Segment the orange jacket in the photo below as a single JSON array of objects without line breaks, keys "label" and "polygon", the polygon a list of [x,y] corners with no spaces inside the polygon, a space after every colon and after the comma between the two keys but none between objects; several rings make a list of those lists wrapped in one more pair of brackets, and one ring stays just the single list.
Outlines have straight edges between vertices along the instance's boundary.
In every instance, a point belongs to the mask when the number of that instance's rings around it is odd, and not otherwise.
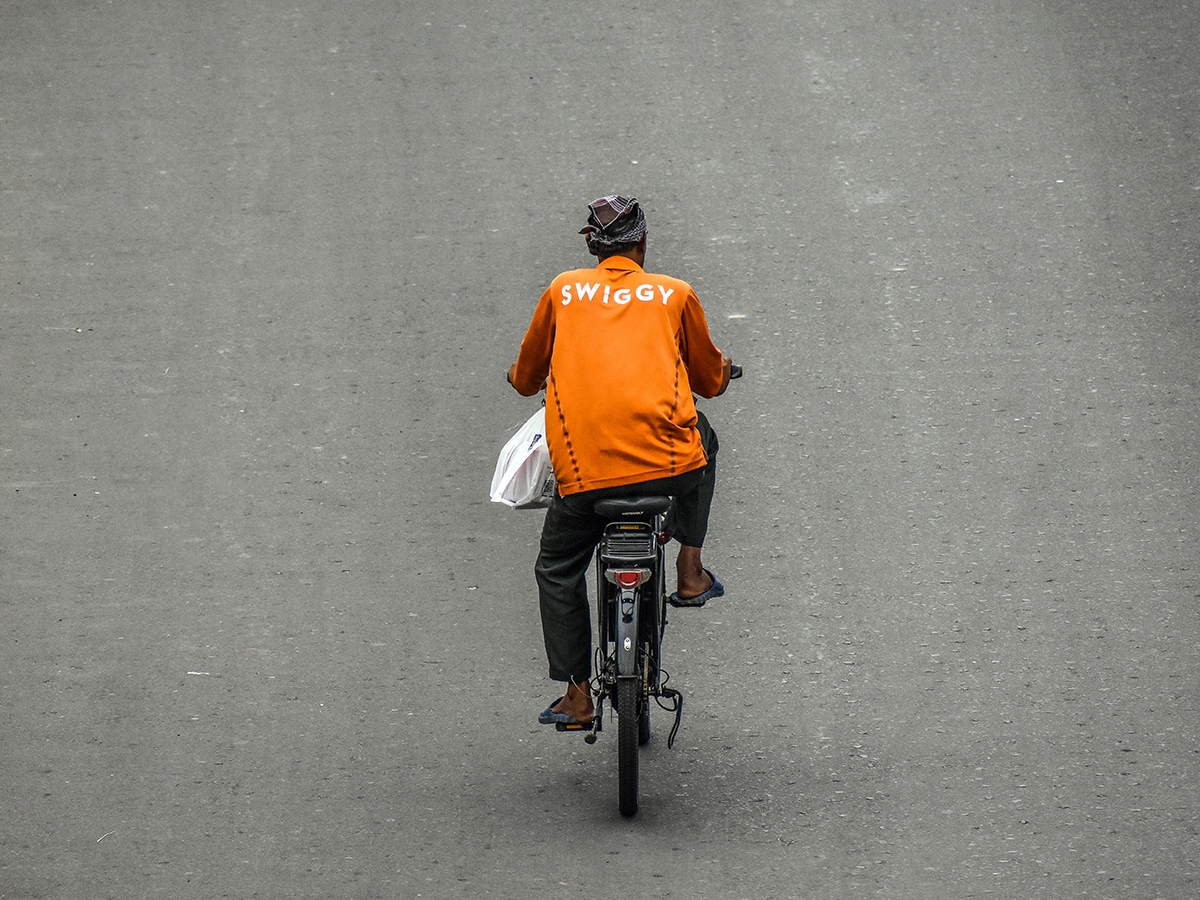
[{"label": "orange jacket", "polygon": [[721,391],[724,371],[721,351],[712,343],[704,312],[692,288],[685,281],[646,272],[628,258],[613,255],[593,269],[574,270],[559,275],[541,297],[512,371],[512,384],[522,395],[532,396],[547,382],[547,442],[559,489],[563,495],[669,477],[701,467],[707,462],[696,427],[697,417],[692,393],[711,398]]}]

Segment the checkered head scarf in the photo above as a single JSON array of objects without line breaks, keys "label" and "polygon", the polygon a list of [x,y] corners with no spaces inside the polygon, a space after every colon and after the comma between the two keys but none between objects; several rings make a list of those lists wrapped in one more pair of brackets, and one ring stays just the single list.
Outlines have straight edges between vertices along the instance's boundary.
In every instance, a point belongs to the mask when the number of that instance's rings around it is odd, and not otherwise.
[{"label": "checkered head scarf", "polygon": [[589,210],[588,223],[579,233],[586,235],[588,248],[592,255],[600,256],[602,252],[615,247],[639,243],[647,230],[646,217],[636,199],[619,196],[607,196],[596,200],[588,205]]}]

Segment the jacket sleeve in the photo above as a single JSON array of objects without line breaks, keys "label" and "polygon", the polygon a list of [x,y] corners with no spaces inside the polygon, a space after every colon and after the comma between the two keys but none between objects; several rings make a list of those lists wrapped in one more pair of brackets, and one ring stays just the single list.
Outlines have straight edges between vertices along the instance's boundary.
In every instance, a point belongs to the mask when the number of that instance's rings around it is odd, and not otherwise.
[{"label": "jacket sleeve", "polygon": [[512,379],[513,386],[522,396],[531,396],[540,391],[548,376],[555,334],[554,307],[549,288],[541,297],[531,322],[521,344]]},{"label": "jacket sleeve", "polygon": [[704,311],[695,293],[689,290],[682,312],[682,329],[681,350],[688,374],[691,390],[705,398],[711,398],[717,395],[723,383],[724,370],[722,353],[712,341]]}]

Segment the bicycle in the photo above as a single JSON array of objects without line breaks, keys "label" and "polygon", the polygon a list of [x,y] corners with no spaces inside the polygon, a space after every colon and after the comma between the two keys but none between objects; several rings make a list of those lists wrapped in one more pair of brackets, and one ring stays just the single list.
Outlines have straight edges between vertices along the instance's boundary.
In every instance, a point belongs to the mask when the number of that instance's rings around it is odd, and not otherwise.
[{"label": "bicycle", "polygon": [[[639,810],[640,748],[649,743],[651,700],[675,716],[666,744],[671,749],[681,724],[684,701],[682,693],[668,686],[669,676],[662,668],[662,645],[669,606],[676,605],[666,593],[665,548],[671,537],[668,524],[673,498],[657,495],[640,495],[598,501],[593,509],[608,520],[596,553],[596,594],[598,637],[595,671],[590,687],[594,697],[594,713],[590,724],[579,726],[557,724],[558,731],[585,730],[585,742],[594,744],[603,727],[604,704],[608,701],[617,715],[618,745],[618,807],[623,816],[632,816]],[[731,379],[741,377],[742,367],[732,366]]]}]

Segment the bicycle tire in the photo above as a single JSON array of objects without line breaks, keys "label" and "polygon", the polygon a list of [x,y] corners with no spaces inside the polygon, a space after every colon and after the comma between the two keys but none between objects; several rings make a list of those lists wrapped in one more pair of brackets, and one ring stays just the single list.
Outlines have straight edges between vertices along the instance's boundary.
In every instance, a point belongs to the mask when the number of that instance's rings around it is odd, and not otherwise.
[{"label": "bicycle tire", "polygon": [[639,776],[639,741],[642,717],[640,685],[636,679],[620,679],[617,684],[618,744],[618,766],[619,810],[625,816],[633,816],[638,810]]}]

